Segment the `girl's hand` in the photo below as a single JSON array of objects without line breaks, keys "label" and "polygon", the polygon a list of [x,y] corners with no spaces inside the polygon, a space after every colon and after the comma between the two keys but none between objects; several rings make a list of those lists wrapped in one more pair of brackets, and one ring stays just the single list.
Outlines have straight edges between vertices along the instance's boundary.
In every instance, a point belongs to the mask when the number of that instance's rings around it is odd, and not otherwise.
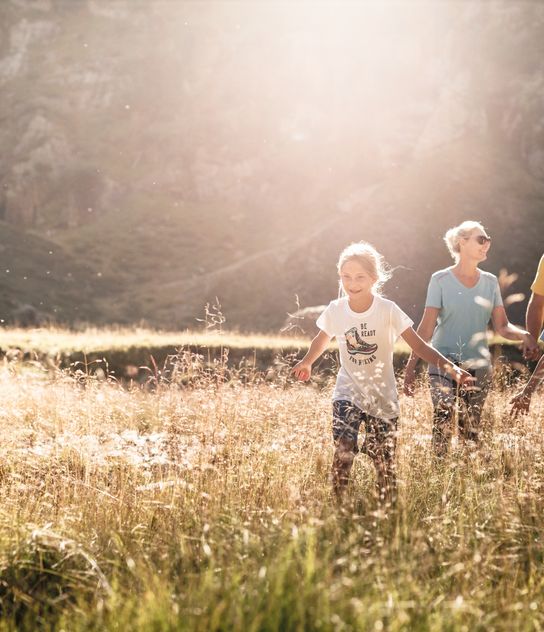
[{"label": "girl's hand", "polygon": [[300,360],[295,366],[292,371],[296,378],[302,381],[307,381],[310,379],[312,366],[311,364],[304,360]]},{"label": "girl's hand", "polygon": [[538,357],[539,349],[538,344],[534,337],[530,333],[526,333],[523,337],[522,351],[524,359],[535,359]]},{"label": "girl's hand", "polygon": [[509,402],[512,404],[511,412],[516,418],[519,414],[526,415],[529,411],[531,399],[531,395],[526,393],[527,392],[522,391]]},{"label": "girl's hand", "polygon": [[405,371],[404,384],[403,391],[405,395],[409,397],[413,397],[415,392],[415,380],[416,376],[415,367],[407,366]]},{"label": "girl's hand", "polygon": [[464,386],[469,388],[475,384],[476,378],[467,371],[455,365],[450,369],[450,373],[453,378],[460,386]]}]

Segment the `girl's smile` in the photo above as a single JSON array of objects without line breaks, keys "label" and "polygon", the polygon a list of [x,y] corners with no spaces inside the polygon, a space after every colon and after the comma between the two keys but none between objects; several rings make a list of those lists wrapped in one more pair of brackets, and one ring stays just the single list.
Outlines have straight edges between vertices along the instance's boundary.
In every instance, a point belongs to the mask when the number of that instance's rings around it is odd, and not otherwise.
[{"label": "girl's smile", "polygon": [[372,291],[377,279],[371,276],[363,266],[356,260],[351,259],[345,262],[340,271],[340,278],[342,286],[350,301],[350,306],[356,308],[356,311],[364,311],[364,308],[368,302],[372,303],[373,293]]}]

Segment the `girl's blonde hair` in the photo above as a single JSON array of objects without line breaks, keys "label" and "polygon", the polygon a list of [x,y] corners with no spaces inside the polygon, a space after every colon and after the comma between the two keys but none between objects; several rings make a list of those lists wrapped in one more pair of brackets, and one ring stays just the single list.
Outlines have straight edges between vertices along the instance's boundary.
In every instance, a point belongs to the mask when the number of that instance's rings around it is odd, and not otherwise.
[{"label": "girl's blonde hair", "polygon": [[481,223],[476,221],[468,220],[455,227],[449,229],[444,236],[444,240],[452,257],[455,261],[459,261],[460,243],[461,238],[468,238],[474,230],[479,229],[486,233],[485,229]]},{"label": "girl's blonde hair", "polygon": [[[346,247],[340,254],[337,265],[339,275],[342,268],[347,261],[354,260],[358,262],[375,282],[372,289],[374,294],[380,294],[383,286],[392,276],[392,271],[384,260],[382,255],[369,243],[362,241],[361,242],[353,243]],[[340,280],[339,289],[340,296],[346,295]]]}]

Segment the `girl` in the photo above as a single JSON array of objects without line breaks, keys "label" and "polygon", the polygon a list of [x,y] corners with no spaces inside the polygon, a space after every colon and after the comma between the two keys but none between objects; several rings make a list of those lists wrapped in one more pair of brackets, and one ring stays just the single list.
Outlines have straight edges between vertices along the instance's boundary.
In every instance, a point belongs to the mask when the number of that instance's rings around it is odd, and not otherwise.
[{"label": "girl", "polygon": [[[432,400],[434,409],[433,430],[433,446],[437,456],[443,456],[447,451],[453,430],[452,422],[458,403],[464,403],[459,409],[459,431],[462,439],[477,442],[481,414],[490,379],[491,364],[487,340],[487,328],[490,318],[497,333],[508,339],[523,341],[524,356],[535,351],[537,347],[536,340],[527,332],[509,323],[504,307],[497,278],[492,274],[479,269],[478,265],[486,259],[490,247],[491,239],[481,224],[474,221],[467,221],[447,231],[444,240],[455,263],[452,267],[433,273],[429,284],[424,314],[417,331],[424,341],[431,340],[434,347],[447,357],[471,372],[475,376],[476,388],[462,392],[462,398],[458,398],[450,376],[433,362],[429,368]],[[415,354],[411,354],[406,369],[404,390],[407,395],[413,396],[416,364],[418,360]]]},{"label": "girl", "polygon": [[447,375],[461,383],[472,380],[470,374],[458,367],[423,341],[412,328],[412,322],[396,304],[380,296],[380,288],[391,275],[385,266],[381,256],[368,242],[353,243],[341,253],[337,266],[340,279],[341,298],[332,301],[318,319],[317,324],[320,330],[303,359],[292,370],[299,380],[309,380],[313,363],[325,350],[333,337],[337,337],[340,353],[340,367],[333,396],[333,435],[335,447],[332,469],[333,490],[339,498],[347,485],[357,445],[358,432],[361,423],[366,431],[364,450],[372,459],[376,469],[379,500],[395,501],[396,485],[394,460],[398,405],[393,363],[394,343],[400,334],[417,355],[438,366]]}]

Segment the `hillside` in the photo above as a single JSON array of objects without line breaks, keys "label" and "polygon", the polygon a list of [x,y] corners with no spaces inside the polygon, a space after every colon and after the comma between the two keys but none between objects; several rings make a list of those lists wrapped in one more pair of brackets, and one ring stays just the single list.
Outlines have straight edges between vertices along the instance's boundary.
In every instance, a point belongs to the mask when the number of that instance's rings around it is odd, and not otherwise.
[{"label": "hillside", "polygon": [[[143,3],[99,0],[9,0],[0,5],[0,238],[0,318],[10,322],[21,305],[30,304],[54,321],[128,324],[143,321],[162,327],[194,327],[206,304],[219,299],[230,329],[276,331],[299,301],[302,306],[326,303],[336,293],[335,262],[339,250],[350,241],[365,239],[375,244],[398,271],[384,290],[415,318],[419,316],[429,273],[450,263],[441,238],[446,228],[466,218],[482,219],[495,239],[485,268],[497,274],[503,266],[521,276],[512,290],[526,292],[543,249],[544,209],[544,161],[541,119],[544,108],[544,15],[537,4],[521,2],[466,3],[303,3],[185,2],[155,0]],[[524,304],[511,306],[513,320],[522,320]]]},{"label": "hillside", "polygon": [[[55,322],[73,323],[77,321],[87,321],[91,315],[98,323],[101,319],[95,299],[99,294],[106,295],[111,288],[108,284],[108,280],[97,275],[94,269],[86,264],[84,257],[73,256],[57,243],[17,229],[4,222],[0,222],[1,241],[0,246],[0,319],[4,322],[34,315],[40,320],[45,319]],[[28,306],[33,306],[34,310],[28,310]]]}]

